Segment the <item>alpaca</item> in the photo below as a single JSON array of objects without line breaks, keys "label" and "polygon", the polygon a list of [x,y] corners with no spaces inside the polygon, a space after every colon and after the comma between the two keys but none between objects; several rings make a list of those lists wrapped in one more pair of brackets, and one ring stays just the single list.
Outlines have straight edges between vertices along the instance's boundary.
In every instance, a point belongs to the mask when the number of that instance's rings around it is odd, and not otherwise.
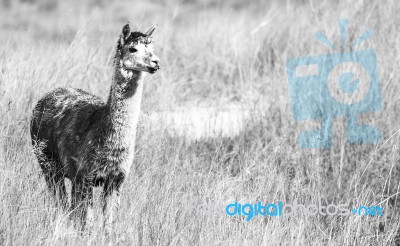
[{"label": "alpaca", "polygon": [[93,205],[93,187],[103,186],[102,200],[104,219],[103,227],[109,232],[114,223],[114,218],[119,205],[121,186],[129,173],[134,157],[136,130],[139,116],[143,86],[143,81],[146,72],[153,74],[160,68],[159,59],[154,53],[151,34],[154,32],[155,26],[149,29],[146,33],[131,32],[129,21],[123,28],[118,41],[114,62],[114,73],[111,88],[107,102],[103,102],[100,98],[79,89],[65,88],[58,88],[46,94],[36,105],[34,109],[30,127],[32,142],[39,163],[44,175],[47,186],[59,205],[66,209],[67,199],[64,178],[70,179],[72,184],[70,213],[72,218],[80,228],[84,229],[86,221],[91,216]]}]

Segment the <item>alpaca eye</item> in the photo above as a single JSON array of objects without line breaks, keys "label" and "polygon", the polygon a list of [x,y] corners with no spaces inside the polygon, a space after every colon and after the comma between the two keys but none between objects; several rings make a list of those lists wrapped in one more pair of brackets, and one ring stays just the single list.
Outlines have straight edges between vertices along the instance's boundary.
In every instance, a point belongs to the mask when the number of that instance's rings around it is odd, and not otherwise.
[{"label": "alpaca eye", "polygon": [[137,50],[137,49],[133,47],[129,47],[129,52],[132,53],[136,52]]}]

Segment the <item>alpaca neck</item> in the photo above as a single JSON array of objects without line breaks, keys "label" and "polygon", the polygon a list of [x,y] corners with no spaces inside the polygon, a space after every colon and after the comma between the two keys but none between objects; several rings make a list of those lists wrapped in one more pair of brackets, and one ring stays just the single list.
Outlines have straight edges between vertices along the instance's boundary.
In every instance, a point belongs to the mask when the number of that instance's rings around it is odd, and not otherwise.
[{"label": "alpaca neck", "polygon": [[111,139],[116,142],[117,147],[128,147],[132,144],[134,149],[134,147],[136,132],[140,111],[141,100],[142,96],[143,86],[144,72],[136,71],[128,71],[117,65],[107,104],[109,115],[110,128]]}]

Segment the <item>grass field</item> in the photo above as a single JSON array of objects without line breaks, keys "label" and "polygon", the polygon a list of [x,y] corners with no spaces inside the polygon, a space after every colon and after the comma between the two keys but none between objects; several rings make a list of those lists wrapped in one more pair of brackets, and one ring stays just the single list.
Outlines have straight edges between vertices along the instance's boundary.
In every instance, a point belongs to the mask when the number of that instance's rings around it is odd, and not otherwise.
[{"label": "grass field", "polygon": [[[19,1],[1,0],[0,8],[0,245],[102,245],[109,241],[117,245],[400,245],[399,187],[400,183],[399,153],[400,105],[400,76],[398,72],[400,52],[400,5],[397,0],[333,2],[329,1],[257,1],[249,2],[232,0],[221,3],[213,0],[161,1],[109,1],[105,0],[71,1],[32,0]],[[34,104],[44,93],[54,88],[66,86],[84,89],[105,99],[111,82],[113,53],[120,30],[127,19],[142,32],[154,24],[159,24],[155,34],[155,52],[161,60],[162,69],[154,75],[146,77],[142,107],[144,115],[187,107],[209,107],[217,110],[225,105],[242,105],[251,115],[238,135],[191,139],[176,136],[160,129],[156,131],[145,127],[146,121],[142,121],[138,135],[136,159],[128,180],[124,185],[116,232],[112,238],[105,238],[99,225],[82,235],[69,223],[68,216],[57,209],[48,193],[30,144],[29,121]],[[287,58],[330,53],[329,49],[317,42],[314,34],[321,30],[337,45],[340,41],[337,21],[344,18],[349,20],[349,40],[354,41],[368,28],[375,34],[359,48],[374,48],[377,54],[379,79],[383,111],[362,116],[362,120],[380,128],[384,137],[378,145],[348,145],[344,136],[346,125],[344,119],[336,119],[334,126],[334,146],[327,150],[306,150],[295,145],[298,134],[306,128],[305,123],[293,121],[285,65]],[[256,217],[249,221],[242,217],[229,217],[224,213],[225,205],[237,201],[242,203],[277,202],[292,203],[296,200],[304,204],[316,204],[322,200],[325,204],[349,202],[351,206],[380,204],[385,209],[383,217],[359,216],[326,216]]]}]

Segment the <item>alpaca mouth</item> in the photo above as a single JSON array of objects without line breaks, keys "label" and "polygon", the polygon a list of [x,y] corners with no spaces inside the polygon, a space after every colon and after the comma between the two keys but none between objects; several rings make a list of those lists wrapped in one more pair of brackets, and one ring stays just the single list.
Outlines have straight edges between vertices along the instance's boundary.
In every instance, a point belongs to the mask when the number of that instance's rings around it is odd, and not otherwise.
[{"label": "alpaca mouth", "polygon": [[160,69],[160,66],[158,65],[154,67],[148,66],[149,72],[149,73],[153,74],[158,70]]},{"label": "alpaca mouth", "polygon": [[151,66],[147,64],[142,64],[141,68],[137,67],[138,68],[128,66],[124,66],[123,69],[128,72],[129,71],[146,71],[152,74],[153,74],[160,69],[160,67],[159,65],[153,66]]}]

